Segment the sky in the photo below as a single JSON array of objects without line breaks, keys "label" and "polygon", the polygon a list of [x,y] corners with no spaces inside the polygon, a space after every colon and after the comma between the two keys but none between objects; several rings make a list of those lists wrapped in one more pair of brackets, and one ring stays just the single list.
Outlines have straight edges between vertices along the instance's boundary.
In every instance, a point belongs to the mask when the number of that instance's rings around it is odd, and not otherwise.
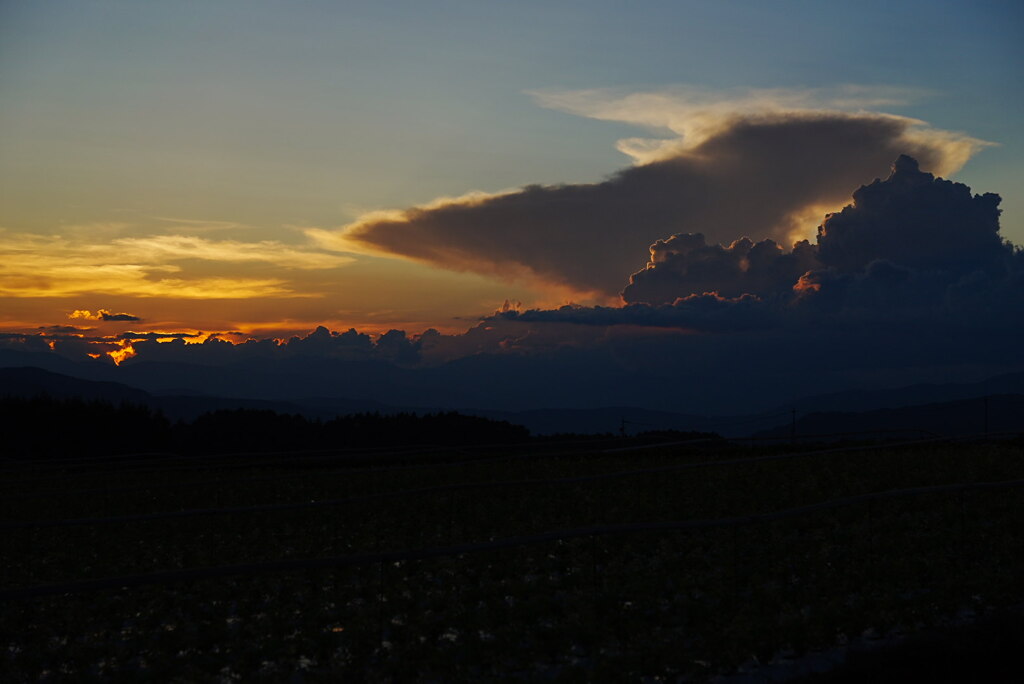
[{"label": "sky", "polygon": [[[38,2],[3,0],[0,6],[0,328],[6,335],[103,337],[174,332],[193,342],[216,332],[236,341],[355,329],[375,337],[397,328],[412,338],[434,328],[469,349],[472,330],[495,317],[556,311],[568,304],[600,312],[626,305],[665,306],[688,296],[769,297],[780,288],[791,296],[803,273],[846,265],[814,262],[818,225],[848,204],[858,187],[889,176],[896,157],[908,153],[928,172],[1001,197],[1000,237],[1024,245],[1024,86],[1024,10],[1018,2],[435,2]],[[743,264],[726,283],[720,273],[695,277],[678,248],[698,232],[708,253]],[[740,237],[787,254],[786,283],[746,276],[749,261]],[[870,264],[849,261],[846,276],[860,277]]]}]

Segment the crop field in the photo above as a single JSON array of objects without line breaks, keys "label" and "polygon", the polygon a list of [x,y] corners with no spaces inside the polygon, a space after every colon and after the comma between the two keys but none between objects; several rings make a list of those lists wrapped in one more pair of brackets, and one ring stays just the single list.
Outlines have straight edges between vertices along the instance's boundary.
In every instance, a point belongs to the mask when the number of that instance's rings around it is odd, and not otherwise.
[{"label": "crop field", "polygon": [[1024,443],[1000,442],[749,447],[709,439],[660,446],[629,439],[482,447],[192,456],[149,454],[108,458],[8,459],[0,463],[2,681],[449,681],[598,680],[703,681],[741,668],[836,646],[861,635],[915,631],[1024,600]]}]

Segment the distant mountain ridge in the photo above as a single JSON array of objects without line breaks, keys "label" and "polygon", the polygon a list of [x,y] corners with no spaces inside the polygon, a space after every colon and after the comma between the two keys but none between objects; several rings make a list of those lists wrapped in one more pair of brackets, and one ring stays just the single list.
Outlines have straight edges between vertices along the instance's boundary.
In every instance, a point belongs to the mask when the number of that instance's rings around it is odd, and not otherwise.
[{"label": "distant mountain ridge", "polygon": [[[401,412],[424,413],[451,410],[452,406],[394,406],[372,401],[363,401],[339,397],[308,397],[291,400],[278,400],[212,396],[205,394],[165,394],[147,391],[125,384],[102,380],[87,380],[36,367],[0,367],[0,395],[31,396],[44,393],[54,397],[94,399],[115,403],[125,401],[143,404],[162,411],[169,418],[190,420],[205,412],[221,409],[247,408],[272,410],[282,413],[296,413],[311,418],[329,419],[337,415],[366,412],[396,413]],[[454,407],[460,413],[505,421],[525,426],[534,434],[577,433],[617,433],[624,430],[629,434],[657,430],[720,430],[728,427],[737,419],[685,414],[632,407],[610,407],[594,409],[541,409],[522,411],[487,410],[468,407]],[[755,417],[756,426],[750,424],[751,417],[740,417],[741,424],[751,427],[767,427],[773,423],[763,417]]]},{"label": "distant mountain ridge", "polygon": [[30,397],[40,395],[47,395],[57,399],[74,398],[81,398],[111,402],[129,402],[148,404],[153,398],[148,392],[120,383],[108,381],[87,380],[36,367],[27,366],[0,368],[0,396]]},{"label": "distant mountain ridge", "polygon": [[101,401],[113,404],[132,403],[150,407],[161,412],[170,420],[192,420],[204,413],[225,409],[244,409],[269,410],[284,414],[301,414],[310,417],[330,418],[337,412],[326,412],[322,415],[317,415],[310,408],[288,402],[240,398],[200,396],[157,396],[145,391],[121,383],[81,379],[35,367],[9,367],[0,369],[0,397],[31,397],[43,395],[58,399],[81,399],[89,401]]},{"label": "distant mountain ridge", "polygon": [[[405,412],[425,413],[448,410],[525,425],[533,434],[638,432],[668,430],[716,432],[729,437],[755,435],[771,438],[788,438],[792,429],[791,414],[796,407],[798,435],[900,430],[921,434],[925,432],[944,434],[952,428],[956,434],[983,432],[987,422],[982,398],[992,389],[1002,390],[989,398],[987,419],[989,432],[1023,429],[1024,403],[1017,411],[1017,402],[1024,402],[1024,373],[1006,374],[976,383],[913,386],[891,390],[841,392],[796,400],[792,407],[747,415],[711,416],[624,406],[595,408],[556,408],[508,411],[453,405],[397,406],[371,400],[324,395],[284,399],[219,396],[202,393],[173,393],[172,381],[188,381],[189,376],[178,373],[180,364],[155,364],[143,374],[126,374],[130,379],[144,379],[153,371],[163,381],[156,385],[168,394],[106,379],[91,379],[43,368],[8,365],[27,360],[47,360],[54,366],[104,378],[124,370],[104,364],[77,364],[55,355],[0,352],[0,395],[28,396],[45,393],[58,398],[73,397],[142,404],[161,411],[171,420],[191,420],[203,413],[221,409],[259,409],[323,419],[346,414],[368,412],[392,413]],[[192,378],[202,378],[201,367],[192,367]],[[220,381],[215,372],[204,377]],[[843,411],[834,407],[854,407]]]},{"label": "distant mountain ridge", "polygon": [[849,390],[801,398],[793,404],[798,411],[834,412],[865,411],[887,408],[895,408],[963,400],[993,395],[1010,394],[1024,394],[1024,372],[997,375],[979,382],[965,383],[923,383],[891,389],[867,390]]},{"label": "distant mountain ridge", "polygon": [[[1024,393],[988,395],[957,400],[856,412],[815,412],[800,417],[795,423],[795,435],[801,438],[837,435],[858,434],[864,437],[912,438],[933,436],[942,437],[1012,433],[1024,433]],[[793,433],[793,426],[789,424],[754,433],[755,438],[788,439]]]},{"label": "distant mountain ridge", "polygon": [[519,411],[492,411],[460,408],[462,412],[498,420],[503,420],[525,426],[534,434],[575,433],[579,434],[618,433],[634,434],[651,431],[715,432],[728,437],[746,436],[752,430],[765,428],[776,425],[781,417],[779,413],[741,416],[711,416],[652,410],[643,408],[622,406],[593,409],[542,409]]}]

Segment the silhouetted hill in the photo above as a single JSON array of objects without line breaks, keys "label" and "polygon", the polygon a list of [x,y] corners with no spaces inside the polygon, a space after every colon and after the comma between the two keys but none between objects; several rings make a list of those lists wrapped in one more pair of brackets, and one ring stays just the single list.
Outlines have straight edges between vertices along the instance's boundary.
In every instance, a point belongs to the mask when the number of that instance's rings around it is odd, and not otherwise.
[{"label": "silhouetted hill", "polygon": [[763,415],[733,416],[709,416],[651,410],[634,407],[607,407],[591,409],[542,409],[523,411],[489,411],[474,409],[459,409],[460,413],[467,413],[506,421],[526,426],[534,435],[548,435],[561,433],[592,434],[606,433],[617,434],[622,430],[631,435],[649,431],[713,432],[729,437],[746,436],[752,431],[777,424],[782,412]]},{"label": "silhouetted hill", "polygon": [[112,361],[92,360],[81,362],[73,361],[52,352],[31,352],[9,349],[0,349],[0,368],[34,367],[83,379],[101,381],[115,381],[114,373],[118,370]]},{"label": "silhouetted hill", "polygon": [[[881,437],[963,436],[987,433],[1024,432],[1024,394],[1006,394],[987,397],[861,412],[815,412],[799,418],[796,425],[796,434],[801,437],[850,433],[864,433],[865,438],[874,433]],[[792,427],[788,423],[771,429],[755,433],[754,437],[789,439]]]},{"label": "silhouetted hill", "polygon": [[618,369],[597,376],[592,372],[595,358],[584,358],[588,352],[559,354],[547,359],[511,356],[475,355],[433,367],[404,368],[382,360],[352,360],[307,356],[280,358],[249,358],[225,365],[131,360],[117,367],[106,361],[73,362],[54,353],[1,350],[0,367],[32,365],[79,379],[120,384],[150,393],[147,405],[162,409],[172,419],[191,418],[211,410],[238,408],[264,409],[325,419],[341,414],[372,411],[384,413],[445,411],[452,410],[525,424],[536,434],[618,432],[624,419],[627,433],[661,429],[709,431],[735,437],[785,424],[794,405],[798,412],[861,412],[975,398],[990,394],[1024,394],[1024,373],[1003,374],[981,382],[925,384],[882,390],[857,390],[804,397],[769,410],[756,410],[768,402],[738,396],[730,413],[728,397],[747,392],[732,386],[696,382],[667,394],[663,380]]},{"label": "silhouetted hill", "polygon": [[[139,364],[139,370],[125,375],[138,383],[155,388],[152,393],[125,384],[106,381],[85,380],[37,368],[0,368],[0,395],[23,396],[48,395],[52,397],[136,403],[160,411],[170,420],[192,420],[207,412],[241,409],[264,410],[325,420],[341,415],[371,412],[390,414],[409,412],[422,415],[446,409],[434,406],[400,407],[369,400],[359,400],[340,397],[299,397],[291,401],[170,392],[196,392],[195,385],[211,390],[227,377],[234,378],[237,369],[226,369],[222,374],[215,368],[177,364]],[[485,410],[458,407],[458,413],[524,425],[534,434],[574,433],[578,434],[617,433],[623,428],[629,434],[658,430],[694,431],[716,431],[730,435],[747,434],[754,427],[770,425],[777,416],[760,417],[712,417],[630,407],[613,407],[586,409],[540,409],[524,411]],[[297,394],[304,389],[303,384],[294,382],[281,388]],[[317,389],[326,390],[331,386],[318,385]],[[237,389],[252,391],[251,385]]]},{"label": "silhouetted hill", "polygon": [[798,411],[865,411],[886,408],[893,408],[961,400],[999,394],[1024,394],[1024,372],[994,376],[979,382],[960,383],[919,384],[891,389],[869,390],[852,390],[805,397],[796,400],[795,405]]},{"label": "silhouetted hill", "polygon": [[14,367],[12,368],[0,368],[0,396],[15,397],[32,397],[44,395],[56,398],[81,398],[91,400],[100,400],[112,403],[129,402],[141,404],[149,404],[152,398],[147,392],[115,382],[85,380],[35,367]]},{"label": "silhouetted hill", "polygon": [[155,394],[195,394],[295,401],[310,397],[340,397],[355,401],[400,407],[471,408],[488,411],[521,411],[541,408],[568,409],[597,409],[619,406],[632,397],[645,410],[695,413],[729,406],[729,397],[740,403],[738,411],[751,402],[743,397],[735,397],[733,388],[699,386],[699,392],[682,388],[677,392],[665,392],[664,378],[607,365],[607,371],[597,375],[592,370],[598,361],[584,351],[561,352],[549,358],[482,354],[457,359],[437,366],[408,368],[379,360],[360,360],[299,356],[272,359],[254,358],[224,365],[185,364],[176,362],[128,361],[117,369],[119,380]]},{"label": "silhouetted hill", "polygon": [[326,397],[350,402],[361,407],[415,403],[434,406],[440,402],[407,402],[384,398],[404,398],[403,389],[417,373],[382,361],[353,361],[329,358],[300,356],[280,359],[252,359],[225,365],[206,365],[175,362],[127,362],[117,370],[125,383],[145,389],[154,394],[179,394],[239,397],[253,399],[294,401],[310,397]]},{"label": "silhouetted hill", "polygon": [[47,396],[57,399],[80,399],[84,401],[100,401],[115,404],[127,402],[159,411],[170,420],[193,420],[206,413],[217,411],[245,409],[268,411],[284,414],[299,414],[309,418],[329,419],[341,414],[364,412],[381,408],[371,404],[341,400],[315,400],[305,403],[230,397],[195,395],[179,395],[157,396],[141,389],[120,383],[106,381],[86,380],[34,367],[0,368],[0,396],[23,397]]},{"label": "silhouetted hill", "polygon": [[401,413],[386,415],[366,413],[338,416],[326,421],[308,419],[301,415],[258,409],[224,409],[204,413],[191,421],[172,422],[146,404],[36,394],[29,396],[0,396],[0,433],[6,438],[6,459],[71,458],[86,456],[112,456],[134,453],[175,453],[179,454],[281,452],[286,454],[314,450],[337,450],[355,447],[364,448],[455,445],[504,444],[528,441],[530,436],[526,428],[506,422],[448,412],[421,415]]}]

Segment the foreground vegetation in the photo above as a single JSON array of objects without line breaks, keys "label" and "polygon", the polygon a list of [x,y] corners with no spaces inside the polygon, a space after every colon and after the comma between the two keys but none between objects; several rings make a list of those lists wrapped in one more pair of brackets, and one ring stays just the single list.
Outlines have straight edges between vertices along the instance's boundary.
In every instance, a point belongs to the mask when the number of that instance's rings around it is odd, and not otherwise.
[{"label": "foreground vegetation", "polygon": [[134,454],[140,451],[213,454],[228,452],[257,452],[417,445],[421,444],[450,445],[527,442],[530,434],[523,426],[450,412],[419,415],[412,413],[385,414],[367,413],[340,416],[324,421],[266,410],[238,409],[212,411],[190,421],[171,422],[162,413],[143,405],[45,397],[0,397],[0,432],[21,447],[9,456],[19,460]]},{"label": "foreground vegetation", "polygon": [[[286,681],[531,680],[545,677],[568,681],[656,678],[702,680],[743,667],[835,646],[860,635],[912,631],[1021,600],[1024,515],[1019,488],[953,490],[870,500],[789,517],[699,528],[563,534],[531,541],[539,533],[655,521],[709,520],[763,514],[866,493],[953,483],[1010,481],[1024,478],[1021,442],[906,445],[784,455],[788,447],[743,447],[710,440],[621,451],[630,441],[613,442],[526,442],[505,447],[204,457],[156,455],[111,460],[91,458],[7,461],[2,470],[3,567],[0,676],[5,681]],[[248,564],[233,574],[171,582],[139,579],[149,572]],[[337,561],[271,572],[254,566],[270,560],[329,558]],[[130,587],[83,591],[74,581],[131,576]],[[516,537],[521,541],[485,551],[471,545]],[[401,551],[457,547],[425,559]],[[54,594],[29,595],[44,585],[58,585]]]}]

